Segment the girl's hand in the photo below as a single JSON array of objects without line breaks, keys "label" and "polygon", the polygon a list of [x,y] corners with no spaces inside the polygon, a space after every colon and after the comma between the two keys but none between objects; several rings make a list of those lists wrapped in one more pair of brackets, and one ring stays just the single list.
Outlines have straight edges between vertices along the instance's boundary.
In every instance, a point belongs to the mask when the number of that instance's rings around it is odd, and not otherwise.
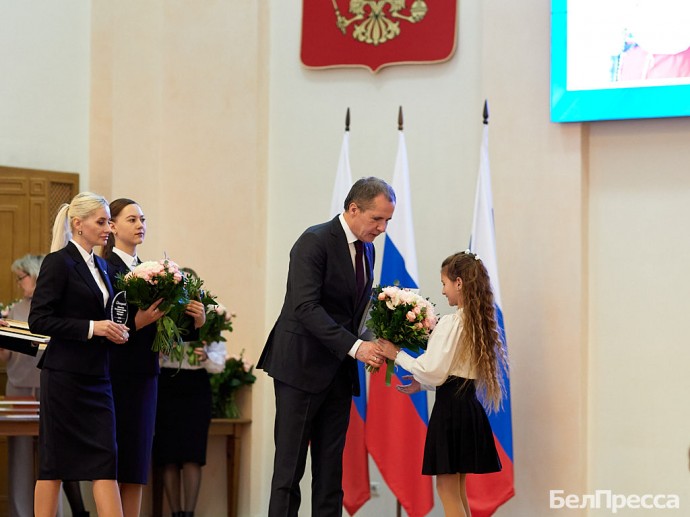
[{"label": "girl's hand", "polygon": [[383,354],[387,359],[394,360],[399,352],[400,348],[395,346],[392,342],[382,338],[379,338],[377,342],[381,348]]},{"label": "girl's hand", "polygon": [[416,381],[412,375],[403,376],[403,379],[411,381],[410,384],[404,385],[399,385],[396,387],[399,392],[410,395],[421,391],[421,384],[417,381]]},{"label": "girl's hand", "polygon": [[144,310],[138,310],[135,316],[135,328],[138,330],[150,324],[155,322],[162,317],[165,313],[157,308],[162,302],[164,298],[160,298],[153,303],[148,309]]},{"label": "girl's hand", "polygon": [[0,326],[9,326],[9,323],[2,319],[0,319]]},{"label": "girl's hand", "polygon": [[207,360],[208,359],[208,355],[204,348],[198,347],[193,350],[194,354],[196,354],[198,358],[199,362],[203,362]]},{"label": "girl's hand", "polygon": [[194,319],[196,329],[202,327],[206,320],[206,313],[205,306],[200,301],[192,300],[186,307],[185,313],[190,316]]},{"label": "girl's hand", "polygon": [[94,321],[94,326],[93,335],[98,336],[105,337],[112,342],[118,344],[125,344],[129,338],[128,327],[122,324],[117,324],[110,320],[102,320],[100,321]]}]

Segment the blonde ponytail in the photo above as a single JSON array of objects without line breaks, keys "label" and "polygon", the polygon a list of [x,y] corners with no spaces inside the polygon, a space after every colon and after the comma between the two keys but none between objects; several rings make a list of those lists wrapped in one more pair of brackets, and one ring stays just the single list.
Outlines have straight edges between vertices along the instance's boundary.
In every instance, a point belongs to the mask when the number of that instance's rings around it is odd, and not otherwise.
[{"label": "blonde ponytail", "polygon": [[65,247],[73,234],[72,222],[75,217],[82,219],[86,218],[95,211],[104,206],[109,211],[109,206],[107,200],[102,196],[89,192],[83,192],[76,195],[69,204],[63,204],[57,213],[53,228],[53,237],[51,247],[51,252],[57,251]]},{"label": "blonde ponytail", "polygon": [[52,252],[57,251],[63,248],[71,238],[72,234],[69,222],[68,212],[70,205],[65,202],[59,209],[54,222],[53,229],[51,246],[50,251]]}]

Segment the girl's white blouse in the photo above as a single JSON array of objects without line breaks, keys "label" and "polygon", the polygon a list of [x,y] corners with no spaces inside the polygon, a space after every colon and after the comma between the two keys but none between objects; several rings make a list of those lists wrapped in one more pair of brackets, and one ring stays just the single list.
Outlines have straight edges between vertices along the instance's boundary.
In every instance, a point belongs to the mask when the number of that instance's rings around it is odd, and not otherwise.
[{"label": "girl's white blouse", "polygon": [[470,379],[476,378],[475,369],[469,364],[462,364],[450,371],[451,365],[457,349],[460,344],[460,337],[463,327],[463,309],[459,308],[454,314],[443,316],[436,325],[429,339],[426,352],[415,359],[403,350],[399,352],[395,360],[395,364],[400,366],[412,374],[415,379],[421,384],[424,389],[433,390],[444,383],[449,376],[455,376]]},{"label": "girl's white blouse", "polygon": [[205,369],[210,373],[220,373],[225,369],[226,351],[226,347],[224,342],[211,342],[210,344],[204,345],[203,349],[207,354],[209,358],[198,365],[190,365],[187,358],[187,350],[190,345],[184,343],[183,357],[182,361],[173,360],[168,356],[163,355],[160,360],[160,365],[162,368],[187,369],[191,370],[200,369]]}]

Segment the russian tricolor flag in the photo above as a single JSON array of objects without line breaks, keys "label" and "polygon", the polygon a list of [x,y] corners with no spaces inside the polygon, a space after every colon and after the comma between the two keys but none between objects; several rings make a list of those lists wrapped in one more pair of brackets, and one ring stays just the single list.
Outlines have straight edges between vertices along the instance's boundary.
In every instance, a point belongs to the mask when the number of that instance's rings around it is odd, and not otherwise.
[{"label": "russian tricolor flag", "polygon": [[[366,444],[386,483],[410,517],[424,517],[433,507],[432,477],[421,475],[424,445],[428,421],[428,408],[426,391],[411,396],[401,395],[394,387],[402,383],[402,376],[410,374],[398,367],[389,387],[385,386],[385,369],[370,376],[368,413],[366,423]],[[387,229],[384,247],[380,285],[391,285],[398,283],[401,287],[418,288],[418,279],[411,206],[407,153],[402,129],[399,133],[399,145],[392,185],[396,193],[397,200],[395,214]]]},{"label": "russian tricolor flag", "polygon": [[[350,419],[343,456],[343,478],[342,482],[344,494],[343,505],[350,515],[354,515],[370,498],[370,488],[367,451],[365,440],[365,426],[367,409],[366,380],[363,364],[358,361],[360,388],[360,393],[359,397],[353,397],[350,414]],[[334,217],[343,212],[345,198],[353,183],[349,160],[349,108],[346,117],[346,129],[344,134],[332,197],[330,215]]]},{"label": "russian tricolor flag", "polygon": [[[497,449],[504,469],[498,473],[467,476],[467,493],[473,517],[487,517],[492,515],[498,507],[514,496],[513,448],[510,391],[508,372],[503,372],[506,392],[502,410],[489,414],[489,420],[493,430]],[[476,193],[470,250],[481,258],[489,274],[496,305],[496,314],[501,335],[505,343],[505,334],[496,255],[495,233],[488,149],[488,109],[485,103],[484,112],[484,126]]]}]

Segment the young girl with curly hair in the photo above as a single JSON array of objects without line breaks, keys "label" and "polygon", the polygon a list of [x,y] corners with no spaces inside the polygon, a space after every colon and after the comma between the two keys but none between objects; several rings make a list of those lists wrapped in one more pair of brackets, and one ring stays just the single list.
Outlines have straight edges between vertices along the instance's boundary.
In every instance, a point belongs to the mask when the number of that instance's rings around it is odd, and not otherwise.
[{"label": "young girl with curly hair", "polygon": [[441,271],[442,291],[450,306],[457,306],[458,310],[453,314],[442,317],[430,337],[426,353],[414,358],[387,340],[379,339],[384,355],[411,373],[411,384],[398,386],[398,390],[409,395],[423,389],[436,390],[436,399],[429,422],[425,445],[422,475],[437,475],[436,487],[447,517],[469,517],[471,513],[468,502],[465,482],[467,473],[488,473],[500,471],[501,466],[487,414],[480,400],[492,411],[500,408],[504,392],[502,380],[503,372],[507,372],[507,355],[498,328],[489,276],[486,269],[477,255],[467,251],[452,255],[443,261]]}]

